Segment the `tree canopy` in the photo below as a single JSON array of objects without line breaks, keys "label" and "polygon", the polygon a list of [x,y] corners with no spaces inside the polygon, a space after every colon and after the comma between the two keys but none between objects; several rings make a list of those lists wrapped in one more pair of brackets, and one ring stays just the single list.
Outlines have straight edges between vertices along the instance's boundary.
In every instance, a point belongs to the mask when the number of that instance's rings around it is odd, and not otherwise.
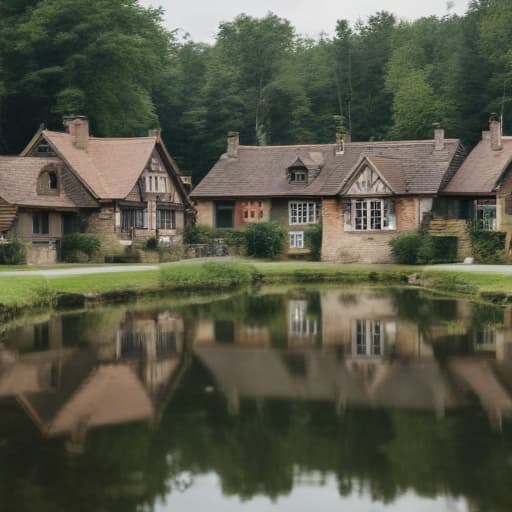
[{"label": "tree canopy", "polygon": [[512,4],[506,0],[473,0],[464,16],[450,15],[401,22],[390,12],[380,11],[355,25],[339,17],[334,35],[310,39],[297,34],[289,21],[271,13],[260,19],[243,14],[221,24],[213,44],[198,43],[163,28],[162,10],[142,7],[137,0],[1,0],[0,5],[0,153],[19,152],[42,122],[52,129],[61,129],[63,114],[85,114],[90,118],[92,133],[98,136],[133,136],[145,134],[148,128],[162,127],[164,140],[184,171],[191,171],[196,183],[225,149],[225,133],[237,129],[244,144],[325,143],[334,140],[335,118],[343,119],[354,140],[368,140],[432,138],[432,124],[439,121],[451,137],[460,137],[469,147],[477,141],[491,111],[504,113],[505,130],[512,130]]}]

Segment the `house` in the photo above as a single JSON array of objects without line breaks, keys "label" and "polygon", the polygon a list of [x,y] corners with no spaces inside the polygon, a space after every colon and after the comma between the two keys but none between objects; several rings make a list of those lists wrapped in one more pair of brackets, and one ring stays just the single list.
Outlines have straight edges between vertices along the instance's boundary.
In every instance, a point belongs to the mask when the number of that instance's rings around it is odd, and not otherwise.
[{"label": "house", "polygon": [[506,248],[509,253],[512,235],[512,137],[503,137],[501,119],[496,115],[491,115],[489,130],[482,133],[482,139],[471,152],[442,192],[442,196],[436,202],[434,209],[434,215],[438,222],[440,228],[448,229],[449,224],[459,223],[466,226],[468,221],[474,222],[479,229],[493,231],[501,231],[506,233]]},{"label": "house", "polygon": [[351,142],[349,137],[338,134],[335,144],[255,147],[240,145],[237,133],[229,133],[227,150],[191,194],[197,210],[197,223],[214,227],[241,228],[252,222],[277,221],[288,230],[288,255],[307,253],[304,234],[307,226],[321,221],[323,232],[322,259],[326,261],[383,263],[391,260],[389,241],[399,233],[419,228],[425,215],[432,211],[433,201],[461,164],[466,152],[458,139],[446,139],[442,129],[436,128],[434,140],[387,142]]},{"label": "house", "polygon": [[193,209],[181,179],[180,170],[165,148],[158,131],[152,129],[147,137],[127,138],[96,138],[89,135],[89,121],[83,116],[65,118],[66,132],[49,131],[43,128],[38,131],[20,155],[16,157],[0,157],[0,231],[4,239],[18,238],[28,243],[27,260],[31,263],[47,263],[56,261],[60,240],[64,234],[79,231],[96,234],[103,242],[119,247],[156,236],[169,243],[176,239],[184,226],[193,216]]}]

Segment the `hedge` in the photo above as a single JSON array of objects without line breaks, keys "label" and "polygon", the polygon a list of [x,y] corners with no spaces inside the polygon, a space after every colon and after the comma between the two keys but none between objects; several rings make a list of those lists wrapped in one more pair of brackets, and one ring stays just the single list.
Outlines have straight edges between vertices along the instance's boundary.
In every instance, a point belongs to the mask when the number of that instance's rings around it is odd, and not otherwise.
[{"label": "hedge", "polygon": [[62,260],[66,262],[89,262],[93,256],[100,248],[101,244],[99,240],[95,235],[80,233],[73,233],[65,235],[62,239]]},{"label": "hedge", "polygon": [[506,233],[494,231],[472,230],[470,233],[473,256],[476,263],[486,263],[490,264],[495,263],[503,263],[505,260],[505,245]]},{"label": "hedge", "polygon": [[281,225],[275,222],[264,222],[260,223],[249,224],[245,231],[247,254],[258,258],[269,258],[274,259],[281,255],[284,249],[286,237],[286,231]]},{"label": "hedge", "polygon": [[420,247],[418,251],[418,263],[423,264],[450,263],[456,261],[457,259],[458,238],[454,236],[433,236],[427,235],[422,238]]},{"label": "hedge", "polygon": [[0,244],[0,264],[11,265],[17,265],[24,264],[26,260],[26,250],[24,244],[17,240],[8,243],[4,243]]},{"label": "hedge", "polygon": [[418,232],[409,232],[397,236],[390,242],[392,255],[396,263],[403,264],[423,264],[446,263],[457,261],[457,254],[458,238],[453,236],[437,236],[423,235]]}]

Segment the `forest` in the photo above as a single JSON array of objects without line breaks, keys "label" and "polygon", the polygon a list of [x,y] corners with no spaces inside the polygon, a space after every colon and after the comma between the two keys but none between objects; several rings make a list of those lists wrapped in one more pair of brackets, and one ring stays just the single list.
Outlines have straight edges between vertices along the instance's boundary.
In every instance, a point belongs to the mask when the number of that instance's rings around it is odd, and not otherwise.
[{"label": "forest", "polygon": [[23,148],[42,123],[50,129],[62,130],[62,115],[87,114],[94,136],[142,136],[151,128],[161,128],[164,141],[184,172],[191,173],[196,184],[225,149],[227,131],[238,131],[244,144],[332,143],[337,123],[343,122],[355,141],[432,138],[433,123],[441,123],[449,137],[460,137],[468,150],[478,141],[492,111],[503,115],[505,134],[512,132],[512,4],[509,0],[472,0],[464,17],[452,14],[409,21],[400,20],[400,15],[382,11],[352,25],[344,19],[341,4],[335,34],[309,38],[299,35],[289,21],[269,12],[263,19],[241,14],[231,21],[221,23],[213,43],[194,42],[181,30],[169,31],[163,26],[163,10],[143,7],[135,0],[0,0],[0,154],[15,154]]}]

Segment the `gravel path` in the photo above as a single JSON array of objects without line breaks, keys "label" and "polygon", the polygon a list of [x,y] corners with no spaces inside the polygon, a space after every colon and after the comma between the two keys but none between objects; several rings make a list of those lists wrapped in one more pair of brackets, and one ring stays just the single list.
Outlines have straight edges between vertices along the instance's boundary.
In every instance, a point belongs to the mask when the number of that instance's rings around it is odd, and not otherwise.
[{"label": "gravel path", "polygon": [[428,266],[424,268],[427,270],[442,270],[462,272],[476,272],[485,273],[512,274],[512,265],[480,265],[476,264],[472,265],[458,264],[444,264],[442,265],[438,265]]},{"label": "gravel path", "polygon": [[116,266],[89,267],[63,268],[53,269],[18,271],[0,271],[0,277],[5,276],[37,276],[54,277],[80,275],[111,273],[134,272],[156,270],[160,269],[158,265],[130,265]]}]

